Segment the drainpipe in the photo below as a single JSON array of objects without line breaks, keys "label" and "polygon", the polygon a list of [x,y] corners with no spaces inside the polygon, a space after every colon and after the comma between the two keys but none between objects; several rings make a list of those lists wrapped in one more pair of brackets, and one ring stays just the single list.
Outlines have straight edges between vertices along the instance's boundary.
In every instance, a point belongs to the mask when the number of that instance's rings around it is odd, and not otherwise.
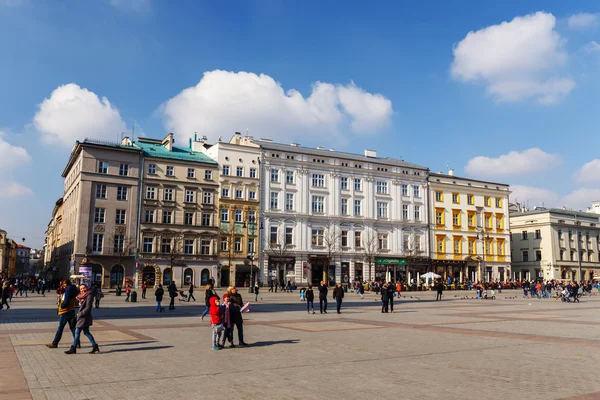
[{"label": "drainpipe", "polygon": [[138,173],[138,187],[137,210],[137,217],[135,235],[134,258],[135,275],[134,276],[134,287],[137,288],[139,287],[138,276],[138,270],[137,270],[139,259],[139,252],[140,232],[141,220],[142,200],[144,176],[145,171],[144,162],[143,152],[144,151],[140,150],[139,157],[140,161],[139,163],[140,167]]},{"label": "drainpipe", "polygon": [[[265,198],[266,198],[265,192],[267,188],[265,175],[264,160],[264,153],[261,147],[260,150],[260,156],[258,161],[260,166],[259,171],[260,174],[259,179],[259,214],[257,223],[258,235],[258,264],[256,281],[258,281],[259,275],[261,270],[264,270],[264,254],[263,250],[264,220]],[[267,282],[269,278],[267,269]],[[263,278],[263,285],[265,282]]]}]

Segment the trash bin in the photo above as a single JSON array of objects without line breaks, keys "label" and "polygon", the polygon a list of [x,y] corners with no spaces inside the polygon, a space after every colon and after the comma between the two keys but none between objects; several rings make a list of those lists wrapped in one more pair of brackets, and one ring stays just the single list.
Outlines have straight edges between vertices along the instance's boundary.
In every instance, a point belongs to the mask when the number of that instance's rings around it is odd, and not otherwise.
[{"label": "trash bin", "polygon": [[344,293],[347,293],[348,291],[348,286],[344,285],[346,286],[343,286]]},{"label": "trash bin", "polygon": [[130,297],[130,302],[137,302],[137,293],[136,291],[132,291]]},{"label": "trash bin", "polygon": [[121,296],[121,294],[122,290],[120,286],[119,285],[116,289],[116,296]]}]

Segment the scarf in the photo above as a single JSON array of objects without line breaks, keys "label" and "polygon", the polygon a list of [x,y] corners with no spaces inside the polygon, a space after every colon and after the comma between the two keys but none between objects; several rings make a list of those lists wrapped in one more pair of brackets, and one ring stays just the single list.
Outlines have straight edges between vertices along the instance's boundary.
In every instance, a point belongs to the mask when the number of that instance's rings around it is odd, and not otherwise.
[{"label": "scarf", "polygon": [[88,289],[83,292],[81,292],[77,297],[78,302],[79,300],[79,305],[81,306],[87,297],[91,294],[91,290]]},{"label": "scarf", "polygon": [[230,304],[226,304],[225,307],[225,317],[224,321],[225,323],[225,327],[230,328],[231,328],[230,310]]}]

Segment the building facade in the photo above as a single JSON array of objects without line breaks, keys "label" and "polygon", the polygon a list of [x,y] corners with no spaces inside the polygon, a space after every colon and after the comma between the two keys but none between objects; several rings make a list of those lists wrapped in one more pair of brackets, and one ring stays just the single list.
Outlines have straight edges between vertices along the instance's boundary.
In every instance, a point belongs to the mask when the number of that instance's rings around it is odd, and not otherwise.
[{"label": "building facade", "polygon": [[50,279],[54,277],[61,279],[69,276],[70,257],[64,255],[66,248],[61,252],[62,211],[63,201],[62,196],[55,203],[45,234],[46,239],[43,250],[43,263],[44,267],[42,272]]},{"label": "building facade", "polygon": [[255,261],[258,245],[259,180],[260,172],[260,147],[253,142],[251,137],[243,136],[237,131],[228,143],[220,141],[212,145],[207,144],[205,138],[199,140],[195,139],[192,145],[194,150],[202,152],[219,164],[220,172],[219,177],[218,214],[219,236],[220,278],[220,285],[225,288],[231,284],[242,287],[252,285],[255,280],[257,269]]},{"label": "building facade", "polygon": [[549,209],[540,208],[530,211],[511,213],[510,224],[512,235],[512,247],[513,275],[516,280],[541,280],[545,281],[555,279],[566,281],[576,281],[598,279],[600,275],[600,261],[599,257],[600,247],[600,222],[598,214],[560,209]]},{"label": "building facade", "polygon": [[348,283],[357,280],[388,279],[403,280],[428,268],[427,169],[401,160],[377,157],[376,151],[366,150],[364,156],[316,148],[306,148],[297,144],[285,145],[262,139],[254,142],[261,146],[261,226],[261,281],[265,283],[271,280],[282,282],[292,281],[300,285],[317,284],[321,281]]},{"label": "building facade", "polygon": [[0,278],[4,278],[8,277],[8,263],[6,258],[8,253],[7,244],[7,232],[1,229],[0,230]]},{"label": "building facade", "polygon": [[142,198],[140,209],[138,282],[145,281],[151,287],[160,283],[167,285],[173,280],[179,287],[192,283],[196,286],[219,281],[218,270],[218,223],[216,209],[219,185],[219,175],[218,164],[205,154],[192,150],[191,145],[187,148],[175,146],[173,134],[169,134],[162,140],[139,138],[135,145],[143,150]]},{"label": "building facade", "polygon": [[509,185],[456,177],[451,169],[448,174],[436,173],[429,174],[430,234],[432,271],[446,279],[450,278],[461,281],[470,280],[474,282],[482,282],[505,281],[511,277],[511,260],[508,205],[509,206]]},{"label": "building facade", "polygon": [[31,248],[27,246],[21,244],[17,244],[17,250],[16,273],[18,275],[28,275],[31,273],[30,266],[30,262]]}]

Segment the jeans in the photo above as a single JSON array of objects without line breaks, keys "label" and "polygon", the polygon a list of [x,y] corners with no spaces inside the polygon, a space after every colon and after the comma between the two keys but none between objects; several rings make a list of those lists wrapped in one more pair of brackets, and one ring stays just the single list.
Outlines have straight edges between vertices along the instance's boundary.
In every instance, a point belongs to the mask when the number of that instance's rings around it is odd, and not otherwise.
[{"label": "jeans", "polygon": [[94,339],[93,335],[90,332],[89,327],[86,327],[82,328],[76,328],[75,331],[73,345],[72,347],[75,347],[78,342],[79,344],[80,336],[80,335],[83,330],[84,335],[88,338],[92,346],[97,346],[97,344]]},{"label": "jeans", "polygon": [[175,309],[174,305],[175,297],[170,297],[170,301],[169,308],[170,310]]},{"label": "jeans", "polygon": [[[239,344],[240,344],[244,343],[243,330],[243,321],[236,321],[235,325],[238,332],[238,338]],[[232,335],[233,336],[233,333],[232,331]],[[232,337],[232,339],[234,338]]]},{"label": "jeans", "polygon": [[307,312],[308,312],[312,309],[314,313],[314,301],[311,301],[307,300]]},{"label": "jeans", "polygon": [[225,341],[229,341],[230,344],[233,344],[233,326],[230,328],[224,327],[223,338],[222,346],[223,345],[225,345]]},{"label": "jeans", "polygon": [[393,305],[394,307],[393,300],[393,296],[391,297],[389,297],[388,300],[390,307],[390,311],[393,312],[394,312],[394,310]]},{"label": "jeans", "polygon": [[127,293],[126,296],[125,302],[129,302],[130,297],[130,293]]},{"label": "jeans", "polygon": [[161,301],[157,301],[157,306],[156,311],[160,311],[162,309],[161,305]]},{"label": "jeans", "polygon": [[327,310],[327,299],[319,299],[320,310],[322,314],[324,311],[326,314]]},{"label": "jeans", "polygon": [[437,292],[436,301],[439,300],[443,299],[442,298],[442,292]]},{"label": "jeans", "polygon": [[389,310],[388,301],[386,300],[382,300],[382,310],[380,311],[384,312],[388,312]]},{"label": "jeans", "polygon": [[201,318],[203,318],[208,314],[209,310],[209,306],[206,306],[206,307],[201,316]]},{"label": "jeans", "polygon": [[75,316],[75,312],[74,310],[64,314],[59,315],[59,324],[58,329],[52,342],[53,345],[58,345],[62,337],[63,331],[66,325],[69,324],[69,328],[75,337],[75,328],[74,324],[70,324],[70,322]]},{"label": "jeans", "polygon": [[340,298],[336,298],[336,303],[337,313],[340,313],[341,311],[342,299]]},{"label": "jeans", "polygon": [[142,299],[145,299],[146,297],[146,289],[143,289],[142,292]]},{"label": "jeans", "polygon": [[212,324],[212,344],[214,348],[218,347],[219,345],[221,335],[224,329],[223,325],[222,324],[216,325],[217,324]]},{"label": "jeans", "polygon": [[191,298],[192,299],[195,301],[196,301],[195,297],[194,297],[192,292],[189,292],[187,301],[189,302]]}]

